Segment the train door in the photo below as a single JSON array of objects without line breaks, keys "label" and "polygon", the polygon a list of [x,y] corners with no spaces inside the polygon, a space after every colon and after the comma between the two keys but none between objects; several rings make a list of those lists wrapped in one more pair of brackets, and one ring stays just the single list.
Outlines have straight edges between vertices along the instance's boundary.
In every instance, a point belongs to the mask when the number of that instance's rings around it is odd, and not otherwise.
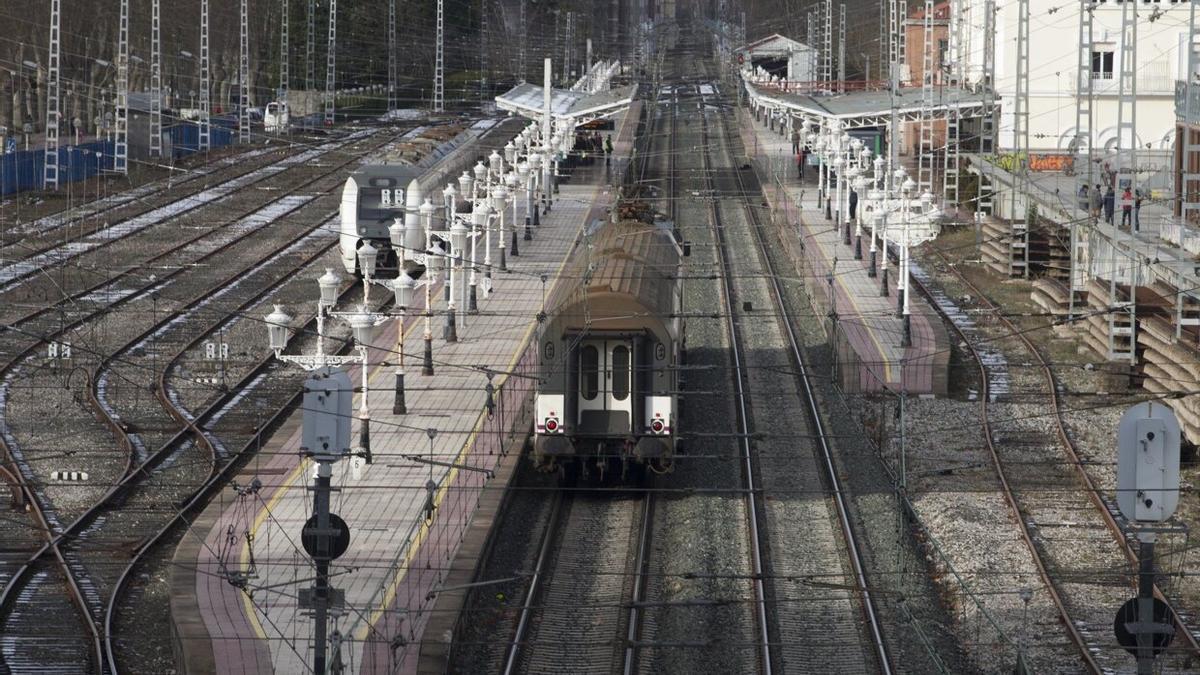
[{"label": "train door", "polygon": [[632,355],[629,341],[597,339],[583,341],[578,351],[579,363],[578,426],[582,433],[622,434],[632,430]]}]

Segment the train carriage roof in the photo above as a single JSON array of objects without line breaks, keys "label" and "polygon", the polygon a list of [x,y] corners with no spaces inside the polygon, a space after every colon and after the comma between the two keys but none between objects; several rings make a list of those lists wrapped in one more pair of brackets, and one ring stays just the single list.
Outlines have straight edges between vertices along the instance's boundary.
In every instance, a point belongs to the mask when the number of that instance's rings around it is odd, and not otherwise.
[{"label": "train carriage roof", "polygon": [[586,314],[590,318],[593,329],[628,329],[647,324],[662,326],[669,321],[669,315],[676,311],[677,292],[681,252],[668,227],[634,221],[605,222],[589,231],[574,254],[572,263],[564,270],[565,278],[547,305],[549,314],[565,329],[579,330]]}]

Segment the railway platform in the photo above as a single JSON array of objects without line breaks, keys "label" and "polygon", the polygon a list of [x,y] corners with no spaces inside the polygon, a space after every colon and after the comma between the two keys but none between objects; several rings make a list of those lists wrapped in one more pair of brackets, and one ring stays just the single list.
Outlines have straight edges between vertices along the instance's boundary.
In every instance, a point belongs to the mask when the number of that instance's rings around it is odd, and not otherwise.
[{"label": "railway platform", "polygon": [[[611,185],[630,155],[640,107],[636,102],[617,120],[611,169],[601,161],[574,170],[530,241],[520,241],[520,256],[508,256],[509,273],[494,271],[494,294],[479,302],[480,313],[466,316],[454,343],[441,340],[442,314],[434,316],[434,375],[421,375],[424,307],[410,308],[405,334],[407,414],[392,414],[394,353],[372,350],[370,411],[373,463],[355,469],[348,459],[334,466],[332,509],[348,523],[351,533],[348,551],[330,565],[331,585],[345,594],[340,615],[331,624],[330,662],[339,661],[345,673],[415,673],[427,625],[444,634],[446,619],[433,610],[445,584],[455,584],[472,566],[455,555],[471,536],[473,520],[491,517],[479,509],[493,509],[519,455],[532,392],[536,317],[585,226],[606,216],[617,192]],[[314,465],[299,455],[301,416],[297,411],[206,509],[176,549],[170,587],[172,624],[177,664],[187,673],[262,673],[310,671],[312,660],[312,619],[299,603],[301,592],[313,584],[314,569],[298,535],[311,510],[310,478]],[[374,345],[396,345],[394,320],[373,339]],[[440,288],[433,309],[442,307]]]},{"label": "railway platform", "polygon": [[890,265],[886,296],[881,293],[880,278],[868,276],[868,237],[863,237],[863,260],[855,260],[853,246],[844,244],[842,234],[817,205],[817,169],[806,167],[803,181],[799,177],[790,139],[754,119],[745,108],[738,108],[738,121],[745,151],[757,169],[774,223],[787,225],[779,230],[780,238],[799,269],[816,309],[827,315],[826,332],[833,335],[840,386],[847,392],[865,393],[906,391],[910,394],[946,395],[948,388],[950,352],[948,333],[933,309],[917,293],[910,297],[911,347],[902,347],[903,322],[897,311],[897,282],[900,276],[895,265]]}]

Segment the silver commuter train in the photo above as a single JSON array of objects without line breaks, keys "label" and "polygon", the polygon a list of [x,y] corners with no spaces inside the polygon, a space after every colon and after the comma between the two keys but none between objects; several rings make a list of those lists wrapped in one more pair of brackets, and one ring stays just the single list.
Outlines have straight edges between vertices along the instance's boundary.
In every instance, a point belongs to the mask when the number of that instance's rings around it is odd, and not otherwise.
[{"label": "silver commuter train", "polygon": [[[461,173],[472,168],[478,159],[486,157],[494,150],[501,150],[506,143],[517,135],[527,123],[516,117],[502,120],[481,120],[449,141],[440,145],[416,164],[365,164],[353,172],[344,184],[340,209],[339,251],[346,273],[359,275],[356,251],[368,240],[379,252],[377,277],[395,278],[401,265],[415,267],[412,257],[424,254],[424,235],[417,209],[428,196],[436,207],[441,207],[441,192],[447,183],[455,182]],[[415,246],[407,246],[404,252],[396,252],[390,242],[388,229],[398,218],[403,220],[406,242],[420,242]],[[424,129],[419,127],[408,135],[416,136]]]}]

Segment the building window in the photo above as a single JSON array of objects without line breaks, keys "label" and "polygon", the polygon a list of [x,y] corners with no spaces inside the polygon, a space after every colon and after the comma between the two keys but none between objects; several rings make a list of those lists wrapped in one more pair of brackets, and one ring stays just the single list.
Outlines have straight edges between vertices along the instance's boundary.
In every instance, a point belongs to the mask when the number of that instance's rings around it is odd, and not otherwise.
[{"label": "building window", "polygon": [[1092,51],[1091,58],[1092,65],[1091,70],[1093,79],[1113,79],[1114,73],[1114,51],[1110,48],[1100,48],[1102,49]]}]

